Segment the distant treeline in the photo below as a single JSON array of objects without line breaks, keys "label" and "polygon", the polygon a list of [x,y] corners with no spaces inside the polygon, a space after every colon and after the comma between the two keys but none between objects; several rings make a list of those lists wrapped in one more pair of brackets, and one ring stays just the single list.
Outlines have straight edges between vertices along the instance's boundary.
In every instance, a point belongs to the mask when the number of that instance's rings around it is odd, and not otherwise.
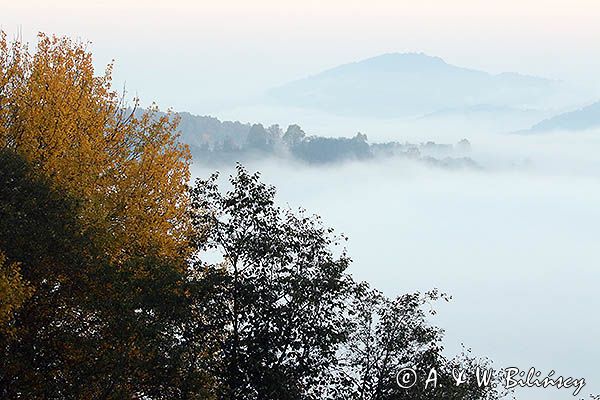
[{"label": "distant treeline", "polygon": [[206,164],[227,164],[272,156],[290,158],[311,164],[323,164],[357,160],[366,160],[385,157],[402,157],[417,160],[441,167],[478,167],[468,156],[470,144],[465,138],[455,145],[429,142],[419,144],[392,142],[370,144],[366,135],[359,132],[352,138],[342,137],[335,138],[309,135],[297,124],[289,125],[284,131],[277,123],[266,128],[260,123],[254,124],[226,121],[221,122],[217,118],[206,116],[196,116],[184,112],[179,114],[181,119],[179,127],[182,133],[182,141],[189,145],[195,162]]}]

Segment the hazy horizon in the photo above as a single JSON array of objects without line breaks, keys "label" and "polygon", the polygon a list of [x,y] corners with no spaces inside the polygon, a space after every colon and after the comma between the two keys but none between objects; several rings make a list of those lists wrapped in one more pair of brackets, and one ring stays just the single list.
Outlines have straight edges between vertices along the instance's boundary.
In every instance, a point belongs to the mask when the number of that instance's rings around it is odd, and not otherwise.
[{"label": "hazy horizon", "polygon": [[[193,144],[203,154],[226,153],[223,174],[231,173],[234,159],[246,150],[263,156],[247,163],[248,170],[259,170],[267,183],[276,185],[279,203],[321,215],[326,224],[347,235],[352,274],[391,295],[437,287],[455,297],[432,321],[447,331],[447,350],[453,354],[463,342],[478,355],[491,357],[497,367],[531,367],[589,380],[584,394],[598,392],[597,371],[600,302],[595,295],[599,280],[597,239],[600,235],[600,105],[564,115],[600,99],[600,2],[596,0],[506,0],[500,3],[471,0],[370,0],[289,0],[155,1],[109,0],[81,1],[1,0],[0,30],[34,44],[37,31],[89,41],[98,70],[115,59],[114,86],[142,99],[143,107],[154,100],[161,107],[232,121],[280,125],[284,129],[260,130],[248,141],[250,127],[189,118],[186,135],[197,135]],[[454,143],[467,138],[473,150],[450,161],[473,161],[464,168],[433,168],[445,163],[408,152],[352,161],[315,165],[292,158],[294,147],[311,142],[306,136],[282,137],[287,125],[299,124],[308,136],[357,137],[356,141],[331,140],[312,150],[319,155],[334,153],[348,141],[372,151],[360,133],[368,135],[368,142]],[[288,103],[263,102],[267,90],[343,65],[390,53],[422,53],[443,59],[447,64],[494,74],[510,72],[559,81],[567,87],[548,93],[523,77],[494,80],[479,74],[416,67],[401,76],[368,69],[321,78],[295,88]],[[549,389],[518,391],[521,399],[572,399],[569,391]],[[191,175],[205,177],[216,168],[196,158]],[[526,135],[511,134],[543,122],[541,131]],[[421,100],[422,107],[403,111]]]},{"label": "hazy horizon", "polygon": [[508,71],[561,80],[600,90],[600,83],[596,71],[600,69],[600,53],[595,49],[600,38],[600,5],[592,0],[512,1],[485,3],[471,0],[449,2],[429,0],[418,2],[378,0],[366,4],[359,1],[284,1],[262,0],[250,3],[239,0],[215,2],[192,2],[187,0],[138,2],[133,1],[99,0],[83,3],[70,0],[61,0],[50,3],[34,0],[11,2],[3,0],[0,26],[11,35],[20,31],[25,40],[34,41],[37,31],[67,35],[91,41],[98,68],[116,59],[115,83],[120,88],[125,82],[130,93],[137,94],[146,101],[157,101],[160,105],[199,114],[207,114],[242,103],[270,88],[338,65],[392,52],[420,52],[441,57],[450,64],[496,73]]}]

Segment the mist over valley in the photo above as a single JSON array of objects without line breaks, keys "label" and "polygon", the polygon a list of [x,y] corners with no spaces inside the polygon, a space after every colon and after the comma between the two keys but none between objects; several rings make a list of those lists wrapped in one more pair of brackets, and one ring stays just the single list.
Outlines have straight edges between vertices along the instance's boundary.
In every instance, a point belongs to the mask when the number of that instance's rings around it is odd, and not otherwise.
[{"label": "mist over valley", "polygon": [[[238,150],[251,148],[247,133],[265,130],[263,145],[274,137],[284,138],[289,129],[302,131],[301,140],[313,141],[315,155],[328,151],[339,155],[320,163],[310,158],[294,157],[290,149],[231,154],[217,163],[207,164],[199,151],[195,157],[194,176],[205,176],[217,168],[225,176],[230,175],[237,160],[275,186],[281,206],[302,207],[323,217],[327,224],[347,235],[353,274],[392,295],[435,287],[453,295],[453,302],[442,307],[435,320],[445,327],[449,354],[459,350],[465,342],[477,353],[489,356],[499,365],[516,364],[550,370],[560,368],[585,376],[594,376],[594,361],[600,355],[593,339],[600,334],[600,324],[584,316],[594,314],[600,304],[593,294],[600,277],[595,261],[598,257],[596,239],[600,234],[600,158],[600,132],[593,123],[600,115],[596,106],[562,116],[560,108],[520,108],[530,100],[517,96],[505,104],[441,108],[418,117],[375,117],[365,108],[366,117],[337,115],[324,106],[317,109],[256,106],[221,114],[253,123],[217,125],[230,132],[220,132],[215,138],[231,137]],[[553,88],[554,82],[514,76],[499,82],[534,84],[537,90],[522,89],[531,96]],[[200,122],[202,117],[184,116],[182,127],[184,139],[195,146],[199,144],[190,121]],[[582,330],[587,334],[569,345],[569,351],[547,351]],[[376,92],[381,70],[351,65],[377,82],[368,89]],[[528,399],[562,398],[559,393],[528,390],[525,394]],[[346,150],[347,143],[354,143],[367,153]],[[210,146],[219,154],[222,145],[215,139]],[[512,132],[537,126],[527,135]],[[424,60],[444,69],[441,60]],[[483,75],[483,79],[496,82],[497,77]],[[569,124],[539,121],[565,121],[568,117]],[[218,132],[206,126],[199,131]],[[293,85],[309,85],[311,79]],[[335,69],[327,75],[338,75]]]}]

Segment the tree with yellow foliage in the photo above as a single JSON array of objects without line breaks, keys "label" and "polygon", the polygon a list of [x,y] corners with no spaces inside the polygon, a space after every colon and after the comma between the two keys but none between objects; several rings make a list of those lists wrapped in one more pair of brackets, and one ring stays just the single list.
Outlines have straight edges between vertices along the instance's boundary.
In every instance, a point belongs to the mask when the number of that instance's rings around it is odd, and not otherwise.
[{"label": "tree with yellow foliage", "polygon": [[161,256],[179,257],[186,254],[186,235],[188,227],[185,216],[190,155],[186,146],[178,142],[176,132],[178,119],[170,113],[158,117],[155,106],[143,113],[135,113],[125,107],[122,97],[111,88],[111,64],[101,76],[95,76],[91,54],[84,44],[65,38],[51,37],[41,34],[34,54],[20,41],[9,43],[4,33],[0,33],[0,148],[15,150],[42,174],[50,179],[56,187],[84,201],[82,216],[84,227],[104,228],[112,245],[112,256],[118,259],[151,250]]},{"label": "tree with yellow foliage", "polygon": [[23,279],[20,270],[19,265],[15,263],[8,263],[5,255],[0,251],[0,334],[5,335],[12,335],[12,325],[14,314],[31,294],[31,288]]},{"label": "tree with yellow foliage", "polygon": [[152,394],[177,393],[181,380],[198,382],[186,395],[204,390],[203,376],[180,366],[185,352],[177,328],[186,318],[185,274],[189,252],[188,189],[190,155],[187,147],[178,141],[176,115],[158,113],[155,106],[145,112],[126,107],[123,98],[111,88],[111,66],[100,76],[95,74],[90,53],[82,43],[41,34],[34,52],[19,41],[9,42],[5,34],[0,31],[0,255],[0,398],[42,398],[107,399],[148,398]]},{"label": "tree with yellow foliage", "polygon": [[[195,393],[206,389],[204,372],[188,368],[187,344],[182,339],[181,326],[189,323],[190,301],[186,295],[186,264],[171,257],[160,257],[151,253],[132,256],[117,261],[105,250],[115,248],[111,243],[107,248],[101,229],[82,226],[82,212],[85,202],[67,195],[12,150],[0,150],[0,252],[3,256],[0,262],[0,399],[122,399],[145,398],[151,393],[174,393],[182,381],[196,382],[186,392]],[[204,349],[203,341],[199,341],[196,347]],[[183,398],[175,395],[167,398]]]}]

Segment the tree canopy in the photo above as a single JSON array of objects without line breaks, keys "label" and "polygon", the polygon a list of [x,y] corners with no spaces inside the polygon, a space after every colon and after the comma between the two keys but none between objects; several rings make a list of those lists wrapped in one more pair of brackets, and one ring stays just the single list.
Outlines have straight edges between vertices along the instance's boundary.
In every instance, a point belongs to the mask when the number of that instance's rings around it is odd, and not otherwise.
[{"label": "tree canopy", "polygon": [[[0,397],[5,399],[148,399],[285,400],[490,399],[496,396],[495,390],[470,384],[454,389],[450,383],[450,370],[482,362],[469,356],[448,361],[442,354],[442,330],[429,325],[422,306],[443,296],[435,292],[409,294],[393,299],[352,279],[347,269],[351,261],[343,246],[344,236],[338,236],[316,216],[276,205],[275,190],[239,164],[227,191],[219,187],[217,174],[189,186],[189,150],[178,141],[176,116],[155,110],[137,111],[111,88],[111,65],[100,77],[94,72],[92,57],[85,44],[42,34],[34,51],[17,41],[11,43],[0,33]],[[445,389],[405,390],[393,382],[398,369],[411,363],[421,372],[433,367],[438,370]],[[248,142],[258,150],[276,144],[282,133],[278,125],[265,129],[257,124]],[[366,147],[366,136],[345,139],[349,152]],[[307,144],[302,131],[295,127],[287,132],[284,140]]]},{"label": "tree canopy", "polygon": [[83,201],[82,216],[85,227],[103,225],[112,243],[115,257],[152,250],[164,255],[177,256],[185,252],[186,228],[184,215],[186,208],[186,185],[189,179],[189,150],[176,139],[177,119],[168,114],[157,116],[155,107],[137,116],[126,108],[122,98],[111,86],[111,64],[101,76],[95,75],[91,54],[84,43],[40,34],[37,46],[32,54],[24,44],[17,41],[8,43],[5,33],[0,33],[0,148],[14,150],[56,186]]}]

